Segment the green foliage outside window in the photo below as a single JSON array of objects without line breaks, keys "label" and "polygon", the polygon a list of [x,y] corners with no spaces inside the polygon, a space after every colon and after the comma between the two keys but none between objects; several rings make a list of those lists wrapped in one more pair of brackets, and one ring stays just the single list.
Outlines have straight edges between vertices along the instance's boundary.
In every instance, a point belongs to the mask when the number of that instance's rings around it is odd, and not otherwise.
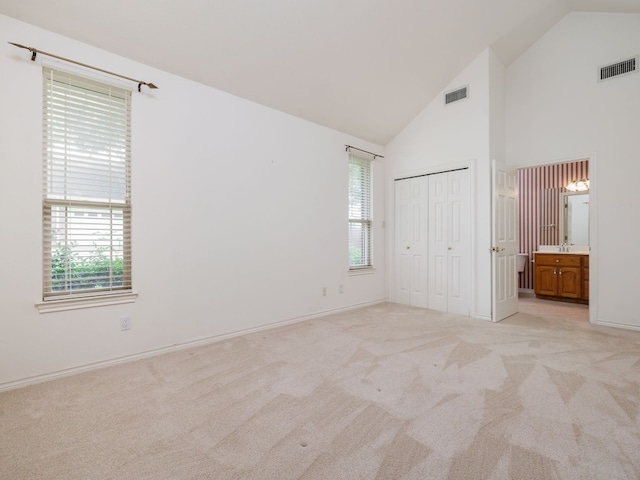
[{"label": "green foliage outside window", "polygon": [[57,242],[52,250],[52,291],[62,291],[107,288],[123,285],[124,262],[122,256],[113,256],[107,247],[95,245],[95,249],[90,256],[81,256],[74,249],[76,243],[66,244]]}]

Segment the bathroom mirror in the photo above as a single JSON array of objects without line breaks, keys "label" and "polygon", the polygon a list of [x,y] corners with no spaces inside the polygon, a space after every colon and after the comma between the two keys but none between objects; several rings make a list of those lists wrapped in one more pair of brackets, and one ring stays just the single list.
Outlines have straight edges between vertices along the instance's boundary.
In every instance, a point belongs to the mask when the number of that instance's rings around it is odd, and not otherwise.
[{"label": "bathroom mirror", "polygon": [[589,246],[589,194],[580,192],[566,192],[561,194],[560,209],[560,242],[572,245]]}]

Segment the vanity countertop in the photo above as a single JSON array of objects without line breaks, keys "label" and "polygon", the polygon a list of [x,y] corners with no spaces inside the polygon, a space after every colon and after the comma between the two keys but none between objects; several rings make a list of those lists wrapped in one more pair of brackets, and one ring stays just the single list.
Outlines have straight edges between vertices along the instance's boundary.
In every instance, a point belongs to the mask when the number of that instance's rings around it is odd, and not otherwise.
[{"label": "vanity countertop", "polygon": [[537,254],[553,254],[572,255],[589,255],[589,251],[571,251],[567,252],[553,251],[545,250],[543,251],[535,251],[532,253]]},{"label": "vanity countertop", "polygon": [[538,250],[533,253],[535,254],[540,253],[563,254],[576,254],[589,255],[590,248],[589,246],[575,245],[570,245],[566,247],[570,251],[560,251],[561,247],[560,245],[539,245]]}]

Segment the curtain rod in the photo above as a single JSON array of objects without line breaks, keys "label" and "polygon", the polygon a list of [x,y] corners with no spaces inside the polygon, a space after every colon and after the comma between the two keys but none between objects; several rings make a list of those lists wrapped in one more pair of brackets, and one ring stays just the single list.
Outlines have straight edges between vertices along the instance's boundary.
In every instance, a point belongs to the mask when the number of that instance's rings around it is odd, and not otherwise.
[{"label": "curtain rod", "polygon": [[139,93],[141,90],[141,86],[145,85],[151,89],[158,89],[158,87],[152,83],[138,80],[122,75],[98,68],[63,57],[30,47],[11,42],[7,42],[17,47],[29,50],[32,54],[30,60],[35,61],[37,53],[68,62],[77,65],[114,76],[137,83]]},{"label": "curtain rod", "polygon": [[352,145],[346,145],[345,143],[346,151],[349,151],[350,148],[351,149],[358,150],[358,151],[366,153],[373,156],[374,157],[374,161],[377,157],[381,158],[385,158],[384,156],[377,154],[351,146]]}]

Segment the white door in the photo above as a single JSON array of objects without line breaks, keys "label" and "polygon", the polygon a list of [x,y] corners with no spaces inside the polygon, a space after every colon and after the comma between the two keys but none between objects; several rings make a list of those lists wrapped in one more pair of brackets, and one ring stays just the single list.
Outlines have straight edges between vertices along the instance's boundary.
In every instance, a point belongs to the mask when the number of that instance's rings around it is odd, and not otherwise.
[{"label": "white door", "polygon": [[428,304],[430,309],[446,312],[448,307],[448,191],[447,173],[429,175],[429,232],[428,255]]},{"label": "white door", "polygon": [[431,175],[429,177],[429,228],[428,261],[428,305],[430,309],[465,315],[469,315],[470,270],[469,266],[470,258],[469,174],[467,169]]},{"label": "white door", "polygon": [[395,181],[395,301],[399,303],[426,308],[427,304],[427,230],[428,180],[425,176]]},{"label": "white door", "polygon": [[496,322],[516,313],[518,309],[517,257],[518,249],[518,186],[517,169],[493,160],[492,165],[492,245],[491,249],[492,261],[492,320]]},{"label": "white door", "polygon": [[464,315],[469,315],[470,283],[470,241],[469,170],[460,170],[448,173],[449,210],[448,261],[449,265],[448,298],[448,312]]}]

